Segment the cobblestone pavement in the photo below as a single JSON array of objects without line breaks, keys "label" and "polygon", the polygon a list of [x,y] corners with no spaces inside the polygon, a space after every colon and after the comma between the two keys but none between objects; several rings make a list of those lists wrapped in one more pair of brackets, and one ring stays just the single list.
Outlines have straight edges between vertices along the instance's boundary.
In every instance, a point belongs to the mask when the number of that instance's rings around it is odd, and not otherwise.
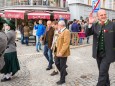
[{"label": "cobblestone pavement", "polygon": [[[18,58],[20,62],[21,70],[15,75],[11,81],[6,82],[2,82],[1,81],[0,86],[57,86],[55,82],[59,80],[59,74],[55,76],[50,76],[50,73],[54,70],[46,71],[46,68],[48,64],[45,58],[42,53],[42,51],[38,53],[35,50],[35,46],[28,46],[22,45],[18,42],[17,41]],[[68,67],[67,69],[68,73],[68,76],[66,78],[66,84],[61,85],[64,86],[96,86],[98,76],[98,72],[97,65],[95,59],[92,58],[91,55],[92,46],[85,46],[87,47],[82,47],[71,49],[71,55],[68,59],[67,63]],[[111,86],[115,86],[115,64],[113,63],[112,62],[110,69],[110,74]],[[0,75],[0,78],[2,78],[2,75]]]}]

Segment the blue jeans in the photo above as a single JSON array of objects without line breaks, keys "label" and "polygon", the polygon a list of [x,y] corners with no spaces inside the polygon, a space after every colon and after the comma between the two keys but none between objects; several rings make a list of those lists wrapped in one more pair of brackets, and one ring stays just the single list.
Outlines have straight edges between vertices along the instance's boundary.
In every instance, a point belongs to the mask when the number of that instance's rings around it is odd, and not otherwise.
[{"label": "blue jeans", "polygon": [[24,37],[26,45],[28,45],[29,41],[29,37]]},{"label": "blue jeans", "polygon": [[40,50],[41,48],[40,37],[42,36],[36,36],[36,50]]},{"label": "blue jeans", "polygon": [[89,35],[87,38],[87,43],[89,43]]},{"label": "blue jeans", "polygon": [[79,44],[83,44],[82,43],[83,38],[79,38]]},{"label": "blue jeans", "polygon": [[52,51],[49,47],[48,49],[48,44],[45,44],[44,47],[44,55],[48,61],[49,63],[48,68],[52,68],[52,64],[54,63],[53,60]]},{"label": "blue jeans", "polygon": [[21,44],[24,44],[24,36],[25,35],[21,34]]}]

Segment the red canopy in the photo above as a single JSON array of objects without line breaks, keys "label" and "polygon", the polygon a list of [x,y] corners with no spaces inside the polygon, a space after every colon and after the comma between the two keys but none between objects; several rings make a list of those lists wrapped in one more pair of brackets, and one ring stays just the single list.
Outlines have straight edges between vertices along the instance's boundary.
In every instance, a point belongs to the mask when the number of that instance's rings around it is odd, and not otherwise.
[{"label": "red canopy", "polygon": [[69,20],[70,18],[70,13],[68,12],[58,12],[54,11],[53,14],[54,12],[54,19],[60,19],[60,17],[65,18],[63,19]]},{"label": "red canopy", "polygon": [[13,18],[20,19],[24,19],[24,15],[25,11],[21,10],[5,10],[5,17],[8,18]]},{"label": "red canopy", "polygon": [[50,14],[48,13],[42,13],[38,12],[34,12],[32,13],[28,13],[28,19],[50,19]]}]

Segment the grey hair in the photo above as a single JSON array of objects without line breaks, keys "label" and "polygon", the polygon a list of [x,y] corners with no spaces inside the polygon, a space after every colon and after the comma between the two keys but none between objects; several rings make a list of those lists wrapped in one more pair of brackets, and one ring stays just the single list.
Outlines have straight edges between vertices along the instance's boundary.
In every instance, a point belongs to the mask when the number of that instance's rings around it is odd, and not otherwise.
[{"label": "grey hair", "polygon": [[66,25],[64,20],[61,20],[57,23],[62,26],[66,26]]}]

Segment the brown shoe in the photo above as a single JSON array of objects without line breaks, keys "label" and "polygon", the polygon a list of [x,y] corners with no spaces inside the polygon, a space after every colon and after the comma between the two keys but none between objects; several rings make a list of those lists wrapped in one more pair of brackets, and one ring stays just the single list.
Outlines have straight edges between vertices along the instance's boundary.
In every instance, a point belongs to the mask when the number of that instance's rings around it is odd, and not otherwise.
[{"label": "brown shoe", "polygon": [[54,71],[49,75],[53,76],[58,74],[59,73]]}]

